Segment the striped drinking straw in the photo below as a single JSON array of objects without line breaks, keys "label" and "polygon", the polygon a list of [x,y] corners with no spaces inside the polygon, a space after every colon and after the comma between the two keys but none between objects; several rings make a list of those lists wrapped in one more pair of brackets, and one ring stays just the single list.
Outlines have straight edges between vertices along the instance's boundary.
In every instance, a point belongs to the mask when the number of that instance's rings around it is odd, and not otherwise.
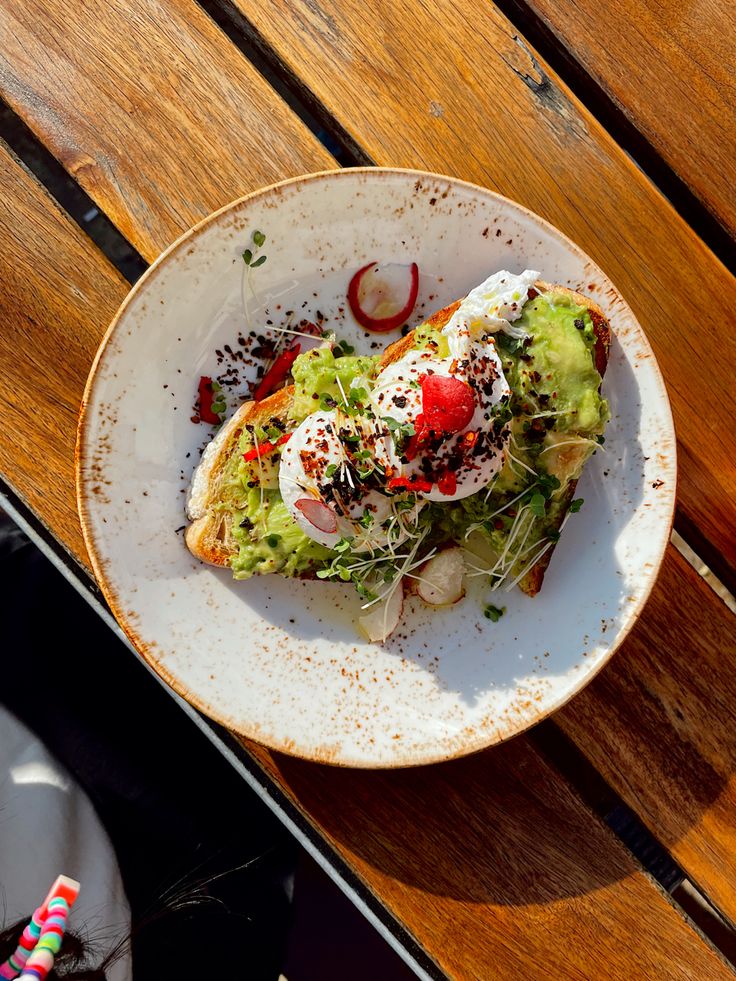
[{"label": "striped drinking straw", "polygon": [[18,977],[23,981],[43,981],[53,966],[55,956],[59,952],[65,931],[68,914],[79,893],[79,883],[68,877],[61,875],[55,881],[42,905],[35,911],[30,921],[25,928],[15,952],[0,967],[0,978],[10,981]]}]

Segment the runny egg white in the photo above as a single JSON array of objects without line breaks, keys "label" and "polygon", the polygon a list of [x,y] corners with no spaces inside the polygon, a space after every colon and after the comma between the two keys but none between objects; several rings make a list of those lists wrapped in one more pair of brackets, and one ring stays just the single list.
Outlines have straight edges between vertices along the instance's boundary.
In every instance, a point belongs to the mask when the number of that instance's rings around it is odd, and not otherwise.
[{"label": "runny egg white", "polygon": [[[317,412],[307,417],[295,431],[282,450],[279,472],[279,487],[282,499],[299,526],[309,538],[332,549],[341,538],[353,538],[353,551],[359,551],[385,547],[390,537],[392,545],[400,544],[408,535],[406,514],[395,513],[391,497],[375,489],[364,490],[354,478],[348,477],[346,452],[337,432],[338,414],[336,410]],[[335,531],[325,531],[314,525],[296,503],[308,498],[323,503],[335,517]]]}]

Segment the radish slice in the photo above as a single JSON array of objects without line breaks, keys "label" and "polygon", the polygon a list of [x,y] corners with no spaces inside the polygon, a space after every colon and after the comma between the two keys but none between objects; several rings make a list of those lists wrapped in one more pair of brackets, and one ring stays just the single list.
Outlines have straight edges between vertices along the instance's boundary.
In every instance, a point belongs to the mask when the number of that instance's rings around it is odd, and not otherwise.
[{"label": "radish slice", "polygon": [[312,498],[301,498],[296,501],[294,505],[315,528],[324,533],[329,534],[334,534],[337,530],[337,518],[333,511],[325,504]]},{"label": "radish slice", "polygon": [[359,618],[359,626],[371,642],[382,642],[386,640],[399,624],[403,610],[404,598],[403,580],[397,586],[388,599],[371,607],[364,616]]},{"label": "radish slice", "polygon": [[361,268],[353,277],[348,287],[348,301],[355,318],[365,329],[376,332],[386,332],[402,326],[411,314],[417,299],[419,280],[418,266],[415,262],[408,265],[394,263],[382,264],[372,262]]},{"label": "radish slice", "polygon": [[[303,336],[297,339],[301,344],[301,351],[305,352],[321,346],[326,343],[325,335],[322,329],[312,322],[300,322],[295,329],[299,331],[301,335],[310,335],[313,340]],[[292,346],[296,345],[296,339]]]},{"label": "radish slice", "polygon": [[440,552],[424,564],[417,572],[418,579],[416,590],[421,599],[426,603],[433,606],[451,605],[459,601],[465,594],[463,579],[465,566],[462,548],[450,547]]}]

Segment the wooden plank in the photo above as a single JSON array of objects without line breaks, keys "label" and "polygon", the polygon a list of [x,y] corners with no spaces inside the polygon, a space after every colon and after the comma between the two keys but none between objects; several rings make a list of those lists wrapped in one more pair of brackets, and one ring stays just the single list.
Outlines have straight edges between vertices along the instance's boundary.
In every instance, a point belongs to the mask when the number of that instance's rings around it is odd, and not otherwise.
[{"label": "wooden plank", "polygon": [[[341,771],[281,758],[275,763],[263,749],[251,747],[278,783],[296,795],[319,829],[388,906],[455,977],[487,977],[490,963],[494,977],[539,977],[540,965],[552,976],[587,978],[604,957],[610,966],[608,977],[629,977],[641,963],[652,976],[682,978],[700,973],[709,978],[729,977],[718,958],[642,874],[619,843],[594,820],[566,784],[523,737],[503,749],[450,765],[387,774]],[[3,448],[0,465],[64,544],[80,558],[84,555],[75,516],[71,460],[78,398],[93,351],[126,285],[16,161],[0,147],[0,253],[4,278],[0,397],[10,439]]]},{"label": "wooden plank", "polygon": [[684,4],[676,0],[628,0],[604,6],[592,0],[526,0],[564,47],[613,100],[733,236],[736,232],[736,163],[733,152],[736,141],[736,115],[734,111],[734,49],[736,45],[736,20],[731,0],[703,0],[696,4]]},{"label": "wooden plank", "polygon": [[270,46],[376,163],[438,170],[486,185],[526,205],[559,227],[599,263],[626,297],[647,332],[665,376],[673,408],[681,451],[679,506],[690,526],[700,531],[733,571],[736,566],[736,431],[732,424],[736,407],[736,394],[729,372],[707,370],[717,349],[721,364],[736,364],[736,282],[650,183],[491,3],[406,0],[380,4],[366,31],[365,5],[356,0],[295,0],[287,6],[276,0],[233,0]]},{"label": "wooden plank", "polygon": [[0,341],[0,400],[4,437],[0,442],[0,472],[79,562],[90,567],[79,524],[74,493],[74,451],[77,416],[87,374],[106,326],[128,290],[127,284],[78,227],[59,208],[39,184],[0,143]]},{"label": "wooden plank", "polygon": [[736,925],[736,622],[736,618],[672,546],[648,606],[622,649],[584,692],[554,717],[557,722],[647,824],[714,904]]},{"label": "wooden plank", "polygon": [[662,894],[653,888],[611,834],[580,806],[580,802],[523,737],[503,746],[453,763],[398,771],[357,771],[310,764],[245,744],[265,771],[284,786],[293,802],[356,872],[364,885],[398,918],[451,978],[495,981],[546,978],[582,979],[693,978],[703,969],[708,979],[733,975],[706,950]]},{"label": "wooden plank", "polygon": [[246,59],[236,50],[196,3],[180,0],[114,0],[101,4],[89,0],[67,3],[56,0],[28,0],[0,5],[0,93],[148,261],[153,259],[188,226],[230,201],[261,186],[296,174],[335,166],[331,156]]}]

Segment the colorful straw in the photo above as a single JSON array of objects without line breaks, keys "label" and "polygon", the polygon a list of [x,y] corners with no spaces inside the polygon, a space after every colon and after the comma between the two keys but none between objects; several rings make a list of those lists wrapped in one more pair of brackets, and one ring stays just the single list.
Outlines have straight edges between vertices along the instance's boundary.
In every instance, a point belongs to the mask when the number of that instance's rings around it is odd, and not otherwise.
[{"label": "colorful straw", "polygon": [[40,937],[42,924],[45,917],[45,912],[40,906],[33,914],[32,918],[25,928],[15,952],[0,966],[0,978],[9,980],[16,978],[24,966]]},{"label": "colorful straw", "polygon": [[16,950],[0,968],[0,978],[10,981],[20,976],[20,981],[43,981],[53,966],[55,956],[60,950],[69,912],[79,893],[79,883],[72,879],[62,875],[57,878],[43,903],[34,913],[29,923],[24,930]]}]

